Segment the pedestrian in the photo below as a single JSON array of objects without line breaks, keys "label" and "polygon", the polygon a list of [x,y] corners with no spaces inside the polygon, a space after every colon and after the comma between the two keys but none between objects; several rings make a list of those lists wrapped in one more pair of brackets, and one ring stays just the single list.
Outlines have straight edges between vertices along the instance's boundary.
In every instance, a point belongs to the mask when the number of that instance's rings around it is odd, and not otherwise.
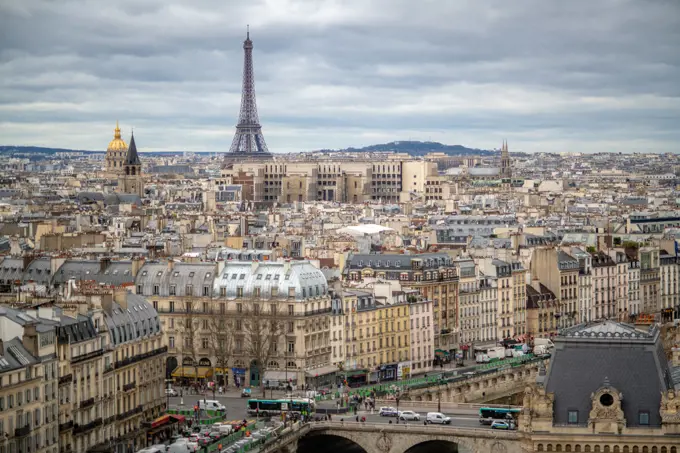
[{"label": "pedestrian", "polygon": [[359,418],[357,414],[356,419],[357,424],[359,422]]}]

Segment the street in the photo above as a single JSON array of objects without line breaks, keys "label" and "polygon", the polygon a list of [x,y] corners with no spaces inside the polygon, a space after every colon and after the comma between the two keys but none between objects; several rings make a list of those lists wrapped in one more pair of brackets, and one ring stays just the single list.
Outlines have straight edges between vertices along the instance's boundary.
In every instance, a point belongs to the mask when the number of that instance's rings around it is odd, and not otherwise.
[{"label": "street", "polygon": [[[487,425],[481,425],[478,420],[478,415],[476,410],[472,409],[456,409],[454,410],[444,410],[444,414],[452,418],[452,422],[450,426],[454,427],[483,428],[491,428]],[[235,396],[217,396],[214,398],[226,406],[227,410],[226,418],[230,420],[243,419],[251,419],[254,417],[246,415],[246,406],[247,398],[242,398]],[[359,418],[366,417],[366,423],[397,423],[396,417],[382,417],[377,414],[377,408],[375,413],[371,415],[370,411],[360,410],[358,413]],[[413,410],[421,415],[421,422],[410,421],[407,423],[411,424],[418,423],[422,424],[428,411],[435,411],[431,408],[419,407],[412,408],[410,407],[401,410]],[[202,396],[200,395],[189,395],[184,398],[184,409],[191,409]],[[356,417],[353,413],[332,415],[333,420],[338,420],[342,419],[347,422],[355,422]],[[169,397],[170,407],[174,409],[181,408],[179,397]],[[321,403],[321,407],[334,407],[332,401]],[[208,394],[205,399],[213,399],[212,395]]]}]

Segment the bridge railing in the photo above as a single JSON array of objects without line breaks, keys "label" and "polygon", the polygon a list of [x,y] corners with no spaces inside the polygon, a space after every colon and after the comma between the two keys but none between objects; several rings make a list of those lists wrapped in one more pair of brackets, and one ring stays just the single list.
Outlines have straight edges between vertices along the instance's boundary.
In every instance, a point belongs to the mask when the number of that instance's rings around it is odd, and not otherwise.
[{"label": "bridge railing", "polygon": [[419,423],[401,424],[370,423],[349,421],[320,421],[309,423],[311,430],[326,429],[346,429],[362,431],[394,432],[403,433],[411,431],[414,432],[426,432],[427,434],[450,435],[465,435],[479,437],[487,437],[491,436],[497,438],[503,437],[514,438],[520,434],[516,431],[507,431],[493,430],[486,428],[476,428],[449,426],[427,425]]},{"label": "bridge railing", "polygon": [[[524,406],[518,406],[494,404],[467,403],[457,402],[447,402],[441,401],[441,408],[449,410],[455,409],[478,410],[483,407],[493,406],[494,408],[515,409],[522,409]],[[410,401],[400,400],[399,405],[399,409],[423,408],[436,410],[439,406],[438,401]],[[376,402],[376,408],[383,406],[395,406],[395,400],[384,400],[378,399]]]}]

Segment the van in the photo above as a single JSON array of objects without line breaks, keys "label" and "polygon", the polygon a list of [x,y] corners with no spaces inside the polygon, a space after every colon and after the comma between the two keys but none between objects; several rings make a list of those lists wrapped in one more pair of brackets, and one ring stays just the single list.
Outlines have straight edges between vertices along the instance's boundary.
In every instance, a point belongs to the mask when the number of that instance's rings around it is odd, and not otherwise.
[{"label": "van", "polygon": [[226,407],[217,400],[199,400],[199,409],[209,411],[217,411],[226,412]]},{"label": "van", "polygon": [[544,338],[535,338],[534,341],[534,348],[537,346],[544,346],[549,349],[550,349],[554,348],[554,344],[550,339]]},{"label": "van", "polygon": [[426,418],[426,423],[431,424],[444,424],[448,425],[451,424],[451,418],[441,413],[437,412],[428,412]]},{"label": "van", "polygon": [[232,425],[227,424],[223,424],[216,427],[214,425],[214,430],[224,435],[230,435],[233,430]]}]

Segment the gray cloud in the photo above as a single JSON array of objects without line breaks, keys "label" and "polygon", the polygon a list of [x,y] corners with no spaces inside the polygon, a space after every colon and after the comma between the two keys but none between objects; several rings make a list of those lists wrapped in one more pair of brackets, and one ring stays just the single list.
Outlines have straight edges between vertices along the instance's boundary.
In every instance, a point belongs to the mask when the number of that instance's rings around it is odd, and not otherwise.
[{"label": "gray cloud", "polygon": [[552,2],[533,0],[472,2],[437,0],[414,2],[410,0],[293,0],[168,2],[161,0],[119,0],[114,3],[84,0],[6,0],[0,4],[0,143],[104,149],[116,119],[137,130],[138,145],[144,150],[171,149],[226,151],[230,143],[239,107],[244,24],[251,23],[259,111],[266,138],[272,151],[292,151],[361,145],[400,139],[428,139],[491,148],[507,137],[515,149],[530,151],[678,151],[680,112],[680,4],[672,0],[616,0]]}]

